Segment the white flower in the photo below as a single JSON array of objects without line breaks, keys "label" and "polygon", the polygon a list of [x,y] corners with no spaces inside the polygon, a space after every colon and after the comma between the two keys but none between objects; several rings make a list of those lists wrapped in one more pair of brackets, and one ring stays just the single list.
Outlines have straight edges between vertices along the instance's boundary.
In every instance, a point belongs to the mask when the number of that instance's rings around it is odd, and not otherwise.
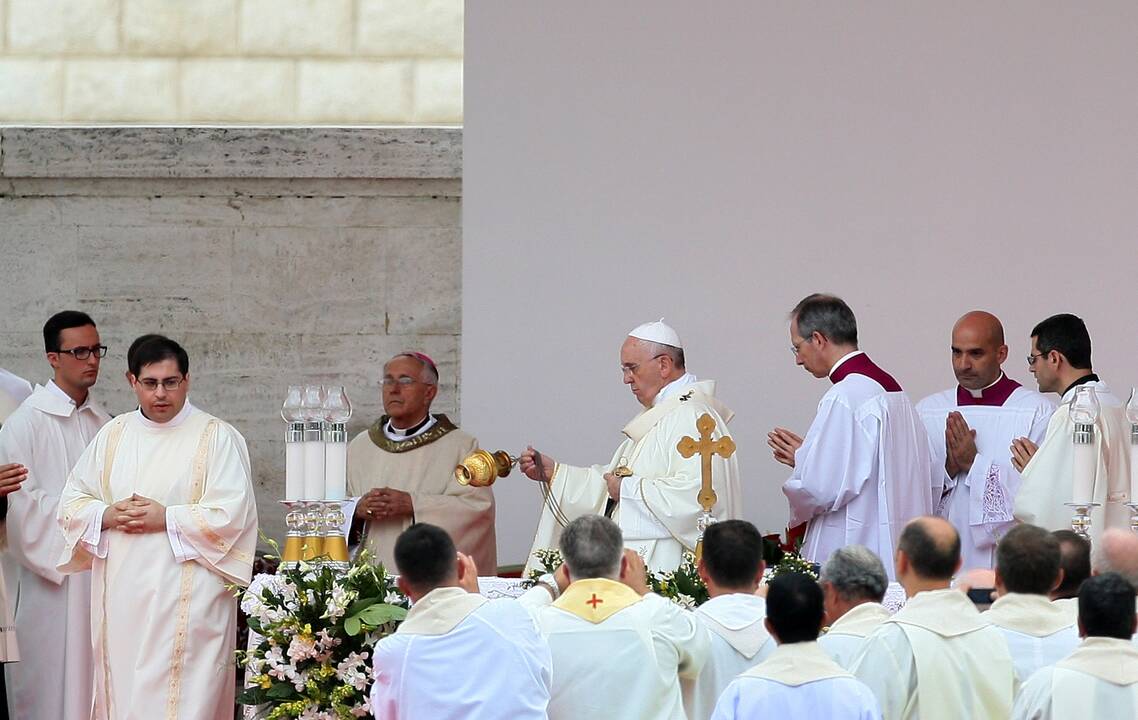
[{"label": "white flower", "polygon": [[368,652],[358,653],[352,652],[337,665],[336,673],[339,680],[345,684],[350,685],[361,692],[366,689],[370,678],[367,665]]},{"label": "white flower", "polygon": [[403,603],[405,599],[401,594],[394,590],[389,590],[384,597],[384,603],[392,605],[399,605]]},{"label": "white flower", "polygon": [[676,597],[673,598],[673,601],[685,609],[693,609],[697,606],[694,598],[688,595],[681,593],[677,593]]},{"label": "white flower", "polygon": [[288,657],[295,662],[299,662],[305,659],[313,657],[317,654],[315,638],[310,635],[296,635],[290,643],[288,650]]}]

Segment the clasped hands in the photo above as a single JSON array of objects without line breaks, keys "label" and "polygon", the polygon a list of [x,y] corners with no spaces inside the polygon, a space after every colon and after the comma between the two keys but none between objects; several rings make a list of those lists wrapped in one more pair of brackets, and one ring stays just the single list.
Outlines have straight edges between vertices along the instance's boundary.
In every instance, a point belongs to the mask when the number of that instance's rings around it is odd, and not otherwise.
[{"label": "clasped hands", "polygon": [[26,467],[18,463],[0,465],[0,497],[4,497],[20,489],[23,482],[27,479],[28,471]]},{"label": "clasped hands", "polygon": [[785,428],[777,427],[768,434],[768,444],[772,449],[775,460],[791,468],[795,467],[795,452],[803,443],[803,438]]},{"label": "clasped hands", "polygon": [[137,494],[128,498],[117,502],[107,507],[103,514],[102,529],[118,530],[132,534],[139,534],[166,531],[166,507],[156,501]]},{"label": "clasped hands", "polygon": [[361,497],[356,506],[355,517],[366,521],[381,520],[413,515],[414,511],[411,495],[403,491],[385,487],[371,490]]}]

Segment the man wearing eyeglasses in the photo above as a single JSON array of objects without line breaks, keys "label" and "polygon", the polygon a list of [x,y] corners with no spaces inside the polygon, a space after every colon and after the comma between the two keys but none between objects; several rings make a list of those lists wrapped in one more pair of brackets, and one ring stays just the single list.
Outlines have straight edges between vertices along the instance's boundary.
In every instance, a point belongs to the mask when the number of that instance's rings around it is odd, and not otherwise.
[{"label": "man wearing eyeglasses", "polygon": [[435,362],[423,352],[406,352],[395,355],[384,365],[381,386],[384,415],[367,430],[354,437],[348,448],[348,489],[351,496],[361,497],[354,510],[354,525],[364,531],[363,544],[388,569],[394,568],[394,543],[401,533],[414,523],[424,522],[443,528],[450,535],[459,551],[472,557],[478,567],[493,575],[497,569],[494,496],[490,487],[461,486],[454,478],[454,468],[477,447],[476,439],[453,424],[445,414],[432,414],[429,409],[438,392],[439,376]]},{"label": "man wearing eyeglasses", "polygon": [[1013,462],[1021,472],[1022,486],[1016,498],[1014,513],[1017,520],[1053,530],[1069,528],[1073,510],[1063,504],[1072,500],[1074,468],[1074,421],[1070,416],[1070,406],[1078,388],[1085,386],[1093,389],[1100,408],[1094,427],[1093,443],[1096,459],[1093,501],[1100,506],[1090,509],[1092,541],[1108,527],[1129,528],[1130,511],[1124,504],[1129,501],[1130,467],[1129,424],[1125,415],[1124,404],[1093,371],[1091,360],[1091,340],[1084,321],[1072,314],[1058,314],[1041,321],[1031,332],[1032,348],[1027,361],[1041,392],[1061,395],[1060,405],[1051,417],[1043,441],[1037,445],[1028,438],[1018,437],[1011,446]]},{"label": "man wearing eyeglasses", "polygon": [[57,720],[87,716],[93,691],[91,680],[91,581],[89,572],[67,577],[55,568],[64,543],[55,518],[68,474],[91,439],[111,419],[89,393],[99,378],[101,361],[107,350],[91,317],[79,311],[63,311],[50,317],[43,328],[46,357],[54,376],[35,389],[0,429],[0,466],[17,462],[28,471],[22,488],[8,497],[7,534],[11,574],[7,579],[10,599],[15,603],[14,622],[18,632],[25,637],[19,662],[4,665],[10,718]]},{"label": "man wearing eyeglasses", "polygon": [[[702,512],[697,498],[702,484],[702,457],[697,453],[686,459],[675,449],[684,436],[699,437],[695,423],[705,412],[714,420],[713,440],[731,436],[727,424],[735,414],[715,396],[716,383],[712,380],[699,380],[687,370],[683,347],[678,332],[661,320],[642,324],[630,331],[619,349],[621,377],[643,409],[622,430],[624,438],[607,464],[581,467],[560,463],[530,447],[520,455],[519,469],[531,479],[543,483],[546,498],[525,572],[535,567],[534,551],[557,547],[562,529],[578,517],[590,514],[606,514],[620,526],[625,546],[640,555],[651,571],[671,571],[680,566],[685,552],[693,552],[701,533],[698,522]],[[711,512],[715,520],[738,519],[742,509],[736,453],[727,458],[715,454],[711,459],[712,484],[718,498]]]},{"label": "man wearing eyeglasses", "polygon": [[959,385],[922,399],[916,406],[927,429],[934,458],[934,472],[943,471],[944,491],[936,514],[949,520],[961,535],[963,569],[993,568],[997,541],[1014,525],[1013,503],[1020,486],[1020,474],[1013,465],[1009,447],[1015,438],[1027,438],[1034,443],[1041,442],[1055,405],[1049,399],[1006,376],[1001,367],[1008,354],[1002,324],[993,314],[975,310],[962,316],[953,326],[950,346],[952,367]]},{"label": "man wearing eyeglasses", "polygon": [[235,678],[231,668],[236,636],[236,605],[229,586],[249,584],[257,536],[257,516],[245,439],[233,426],[194,407],[188,400],[190,382],[188,353],[175,341],[159,335],[136,345],[128,365],[139,409],[117,417],[103,427],[78,460],[63,491],[57,520],[64,533],[58,569],[65,574],[91,570],[94,661],[94,712],[68,716],[103,720],[161,715],[209,720],[232,717]]}]

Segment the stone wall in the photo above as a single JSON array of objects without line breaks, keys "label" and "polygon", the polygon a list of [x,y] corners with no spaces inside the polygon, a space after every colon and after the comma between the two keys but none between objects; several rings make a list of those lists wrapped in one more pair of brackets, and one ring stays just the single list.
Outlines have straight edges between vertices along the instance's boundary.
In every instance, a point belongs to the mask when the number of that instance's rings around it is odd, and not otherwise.
[{"label": "stone wall", "polygon": [[134,397],[124,379],[126,349],[134,336],[160,331],[184,343],[191,357],[192,402],[234,424],[248,438],[263,526],[270,537],[283,537],[283,520],[276,501],[283,496],[283,425],[278,412],[287,384],[309,382],[344,384],[356,407],[351,429],[358,432],[380,413],[378,378],[382,361],[402,349],[421,348],[438,362],[442,378],[436,409],[456,416],[461,294],[461,131],[448,129],[32,128],[0,128],[0,247],[5,277],[0,284],[0,365],[40,384],[51,376],[42,348],[42,323],[58,309],[77,308],[92,314],[109,349],[95,393],[112,414],[132,410]]},{"label": "stone wall", "polygon": [[0,122],[146,123],[399,124],[462,123],[463,0],[0,0]]}]

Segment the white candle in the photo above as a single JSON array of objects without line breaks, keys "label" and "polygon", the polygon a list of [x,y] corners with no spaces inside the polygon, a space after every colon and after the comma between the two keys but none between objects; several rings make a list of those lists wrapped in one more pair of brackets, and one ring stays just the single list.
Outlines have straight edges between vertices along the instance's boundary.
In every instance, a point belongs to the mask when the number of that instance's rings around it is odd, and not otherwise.
[{"label": "white candle", "polygon": [[285,446],[286,452],[286,487],[285,492],[287,501],[299,501],[304,499],[304,442],[286,442]]},{"label": "white candle", "polygon": [[324,499],[325,485],[325,443],[321,440],[306,440],[302,444],[304,455],[304,484],[303,499],[309,501],[319,501]]},{"label": "white candle", "polygon": [[1074,444],[1073,473],[1074,480],[1072,502],[1076,504],[1088,504],[1093,501],[1094,486],[1098,460],[1095,443],[1078,444]]},{"label": "white candle", "polygon": [[325,446],[325,494],[324,498],[328,501],[343,501],[346,497],[346,476],[347,442],[327,442]]}]

